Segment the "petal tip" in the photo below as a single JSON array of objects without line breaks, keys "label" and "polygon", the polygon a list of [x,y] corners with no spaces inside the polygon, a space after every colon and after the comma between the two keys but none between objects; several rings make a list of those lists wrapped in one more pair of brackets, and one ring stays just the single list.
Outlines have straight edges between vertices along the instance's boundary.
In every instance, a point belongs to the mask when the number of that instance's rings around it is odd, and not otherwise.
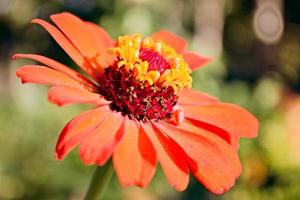
[{"label": "petal tip", "polygon": [[203,66],[208,64],[214,59],[212,57],[208,56],[203,56],[203,65],[202,63]]},{"label": "petal tip", "polygon": [[219,187],[221,188],[217,188],[214,192],[215,194],[220,195],[221,195],[227,191],[229,190],[223,187]]},{"label": "petal tip", "polygon": [[60,107],[63,107],[61,106],[66,105],[62,102],[61,102],[53,97],[51,91],[51,89],[48,94],[48,101]]},{"label": "petal tip", "polygon": [[65,147],[58,142],[56,145],[55,152],[55,158],[58,160],[62,160],[66,157],[67,153]]},{"label": "petal tip", "polygon": [[148,184],[145,183],[140,181],[136,181],[134,184],[138,187],[143,188],[145,188]]},{"label": "petal tip", "polygon": [[181,192],[185,191],[188,185],[188,181],[185,185],[171,185],[176,191]]},{"label": "petal tip", "polygon": [[78,18],[78,17],[69,12],[65,12],[67,11],[63,12],[57,13],[50,15],[50,19],[55,22],[56,19],[60,17],[67,17]]},{"label": "petal tip", "polygon": [[15,54],[11,56],[10,59],[11,61],[15,61],[17,59],[17,55],[19,54]]},{"label": "petal tip", "polygon": [[20,68],[16,71],[16,76],[21,79],[21,83],[24,84],[30,82],[26,80],[24,76],[23,71],[24,71],[22,67]]},{"label": "petal tip", "polygon": [[65,158],[57,152],[55,154],[55,158],[58,160],[63,160]]},{"label": "petal tip", "polygon": [[40,24],[44,21],[43,20],[36,18],[34,19],[33,20],[32,18],[31,23],[36,24]]},{"label": "petal tip", "polygon": [[203,56],[198,54],[198,53],[188,51],[184,53],[183,54],[185,60],[188,64],[191,70],[194,71],[203,66],[208,64],[211,60],[212,62],[212,58],[208,56]]}]

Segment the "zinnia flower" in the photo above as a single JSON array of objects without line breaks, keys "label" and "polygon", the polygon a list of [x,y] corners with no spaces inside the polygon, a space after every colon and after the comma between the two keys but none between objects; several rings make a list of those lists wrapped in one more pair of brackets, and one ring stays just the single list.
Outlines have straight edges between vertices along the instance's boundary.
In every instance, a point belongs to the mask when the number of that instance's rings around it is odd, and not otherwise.
[{"label": "zinnia flower", "polygon": [[75,117],[65,126],[59,137],[56,148],[56,156],[59,160],[64,158],[74,147],[79,146],[80,158],[87,165],[95,164],[102,166],[112,157],[114,168],[119,181],[123,186],[136,185],[142,187],[147,186],[154,175],[158,160],[170,185],[180,192],[188,186],[189,172],[210,191],[217,194],[222,194],[231,187],[241,172],[241,166],[237,152],[239,137],[256,137],[258,130],[258,122],[252,114],[235,105],[221,102],[216,98],[201,92],[190,89],[192,85],[191,71],[195,70],[207,63],[209,59],[186,50],[186,42],[178,36],[166,31],[161,31],[143,39],[141,34],[120,36],[117,40],[113,40],[106,31],[93,23],[84,21],[69,13],[58,13],[50,16],[56,26],[40,19],[34,19],[32,22],[45,28],[72,59],[91,79],[58,62],[44,56],[31,54],[16,54],[12,58],[28,58],[37,61],[42,65],[25,65],[18,69],[17,74],[21,79],[23,83],[34,83],[52,85],[49,94],[49,101],[61,106],[74,103],[84,103],[95,104],[94,108]]}]

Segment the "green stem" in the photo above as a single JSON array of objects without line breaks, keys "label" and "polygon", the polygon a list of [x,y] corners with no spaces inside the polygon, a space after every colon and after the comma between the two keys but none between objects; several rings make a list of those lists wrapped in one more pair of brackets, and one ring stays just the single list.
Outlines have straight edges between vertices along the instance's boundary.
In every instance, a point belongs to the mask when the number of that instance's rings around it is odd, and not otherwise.
[{"label": "green stem", "polygon": [[113,169],[112,162],[110,159],[103,167],[98,167],[96,168],[94,173],[92,179],[85,197],[84,200],[101,200],[108,184],[111,178],[113,173]]}]

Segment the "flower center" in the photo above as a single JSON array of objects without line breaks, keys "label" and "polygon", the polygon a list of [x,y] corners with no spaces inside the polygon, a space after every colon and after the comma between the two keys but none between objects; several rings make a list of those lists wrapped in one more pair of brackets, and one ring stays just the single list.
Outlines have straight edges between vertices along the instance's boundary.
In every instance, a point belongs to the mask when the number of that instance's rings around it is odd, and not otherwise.
[{"label": "flower center", "polygon": [[170,64],[160,55],[156,52],[151,49],[147,48],[142,48],[140,51],[139,56],[142,61],[147,61],[149,65],[148,67],[148,71],[154,70],[159,72],[161,75],[165,70],[170,69]]},{"label": "flower center", "polygon": [[111,101],[110,108],[115,111],[120,112],[124,115],[126,115],[131,119],[136,119],[140,121],[159,120],[172,117],[173,109],[177,102],[178,97],[177,94],[178,90],[191,87],[192,79],[190,75],[191,71],[182,56],[176,52],[176,50],[166,44],[162,41],[157,41],[150,37],[143,39],[139,33],[132,35],[127,35],[119,37],[116,46],[110,49],[116,59],[114,64],[106,69],[99,81],[100,87],[100,93],[109,101]]},{"label": "flower center", "polygon": [[178,96],[174,92],[173,87],[169,86],[165,87],[161,84],[157,84],[150,86],[149,84],[138,81],[136,79],[133,75],[133,71],[128,71],[123,67],[119,68],[116,66],[106,68],[104,73],[100,82],[100,93],[104,96],[106,100],[111,101],[110,108],[115,111],[120,112],[124,115],[127,115],[131,119],[136,119],[145,122],[149,120],[159,120],[172,117],[172,109],[174,105],[176,105]]}]

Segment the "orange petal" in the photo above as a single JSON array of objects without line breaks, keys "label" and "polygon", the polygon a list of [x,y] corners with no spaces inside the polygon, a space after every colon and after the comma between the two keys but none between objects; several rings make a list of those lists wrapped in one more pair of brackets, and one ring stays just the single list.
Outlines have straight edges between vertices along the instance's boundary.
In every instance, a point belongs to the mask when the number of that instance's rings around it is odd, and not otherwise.
[{"label": "orange petal", "polygon": [[93,38],[96,43],[95,44],[98,49],[99,52],[104,51],[111,47],[113,47],[115,44],[115,42],[105,30],[96,24],[87,21],[86,20],[85,25],[90,32],[93,37]]},{"label": "orange petal", "polygon": [[45,21],[40,19],[33,19],[32,22],[40,25],[46,29],[55,40],[64,50],[74,61],[74,62],[84,70],[86,71],[87,70],[84,66],[85,62],[85,58],[83,56],[74,46],[57,28]]},{"label": "orange petal", "polygon": [[186,130],[178,129],[177,127],[170,125],[166,123],[155,123],[155,127],[156,126],[181,146],[190,159],[189,162],[189,166],[193,174],[207,189],[216,194],[221,194],[223,193],[233,186],[236,178],[240,175],[241,171],[241,165],[237,154],[235,150],[227,143],[217,136],[208,132],[203,131],[203,132],[198,131],[197,134]]},{"label": "orange petal", "polygon": [[185,40],[178,36],[173,33],[166,31],[160,31],[150,36],[153,38],[158,41],[160,40],[167,44],[168,45],[172,47],[179,53],[180,53],[185,49],[187,45]]},{"label": "orange petal", "polygon": [[112,112],[112,115],[108,118],[95,129],[81,144],[79,149],[81,158],[83,162],[87,165],[93,164],[97,164],[101,166],[105,164],[112,154],[115,149],[116,145],[119,143],[122,138],[124,131],[125,125],[124,121],[124,117],[119,113]]},{"label": "orange petal", "polygon": [[181,148],[175,143],[171,140],[162,134],[158,130],[154,130],[152,126],[148,124],[142,124],[141,122],[142,130],[150,139],[153,145],[157,155],[158,159],[170,185],[176,189],[176,190],[181,191],[185,190],[188,184],[189,180],[189,172],[187,164],[187,158],[185,154]]},{"label": "orange petal", "polygon": [[66,36],[75,46],[81,53],[84,57],[91,58],[92,58],[99,53],[92,36],[81,19],[74,15],[70,13],[66,12],[61,12],[63,13],[54,14],[50,16],[52,20]]},{"label": "orange petal", "polygon": [[196,120],[192,119],[185,119],[181,124],[177,126],[179,129],[188,130],[192,132],[197,133],[198,131],[203,132],[208,131],[217,135],[224,139],[226,142],[230,144],[231,142],[231,137],[230,133],[227,132],[222,129],[219,128],[206,123],[200,122]]},{"label": "orange petal", "polygon": [[108,66],[113,65],[115,59],[113,55],[112,54],[108,52],[108,49],[113,46],[115,42],[112,39],[104,29],[93,23],[89,22],[84,22],[87,29],[90,33],[93,38],[94,42],[94,43],[100,54],[100,56],[98,56],[96,60],[98,64],[104,68]]},{"label": "orange petal", "polygon": [[11,58],[14,60],[18,58],[25,58],[32,59],[50,67],[58,71],[63,73],[73,79],[87,86],[87,89],[94,91],[98,90],[97,89],[97,86],[92,82],[88,79],[83,76],[79,73],[72,69],[56,61],[46,57],[40,55],[30,54],[16,54]]},{"label": "orange petal", "polygon": [[192,119],[185,119],[182,123],[177,126],[177,128],[185,130],[188,130],[192,132],[197,133],[198,131],[203,132],[203,131],[207,131],[216,135],[217,135],[223,139],[228,143],[236,150],[238,149],[239,145],[239,136],[236,135],[232,133],[226,131],[222,129],[217,127],[210,124],[204,123],[203,122]]},{"label": "orange petal", "polygon": [[190,89],[183,89],[179,94],[179,96],[178,101],[179,105],[190,105],[199,106],[212,104],[218,102],[218,99],[205,93],[196,90]]},{"label": "orange petal", "polygon": [[187,118],[191,118],[220,128],[237,136],[242,137],[256,137],[258,133],[258,128],[259,128],[257,119],[252,114],[236,105],[225,103],[217,103],[212,105],[204,106],[183,106],[185,111],[185,115]]},{"label": "orange petal", "polygon": [[75,146],[79,144],[88,136],[108,117],[111,112],[108,106],[104,106],[102,107],[98,107],[94,109],[90,110],[79,115],[74,118],[65,126],[60,135],[56,146],[56,155],[57,159],[63,159]]},{"label": "orange petal", "polygon": [[94,93],[89,92],[85,90],[82,90],[75,88],[60,86],[53,86],[48,93],[48,97],[49,101],[60,106],[62,106],[75,103],[84,103],[100,105],[107,105],[110,103],[104,99],[101,95]]},{"label": "orange petal", "polygon": [[183,54],[184,60],[187,62],[191,70],[194,71],[203,66],[207,64],[211,61],[211,58],[207,57],[205,57],[201,56],[196,53],[190,52],[186,52],[184,53]]},{"label": "orange petal", "polygon": [[22,83],[28,83],[47,84],[54,85],[67,86],[75,88],[84,89],[84,86],[62,73],[44,66],[34,65],[26,65],[19,68],[16,73],[18,77],[20,77],[22,81]]},{"label": "orange petal", "polygon": [[[102,61],[105,60],[109,57],[106,55],[102,56],[103,50],[102,52],[97,48],[96,41],[84,22],[76,16],[70,13],[66,12],[56,14],[49,16],[52,20],[66,36],[84,57],[85,59],[83,66],[86,72],[92,77],[96,80],[98,80],[103,72],[105,67],[107,67],[107,63]],[[104,63],[106,66],[100,65]]]},{"label": "orange petal", "polygon": [[132,120],[127,119],[125,127],[125,132],[122,141],[118,146],[113,156],[114,167],[119,180],[122,186],[129,186],[135,184],[141,187],[147,186],[151,180],[155,172],[156,166],[156,155],[152,145],[150,141],[146,135],[142,131],[140,132],[136,122]]}]

